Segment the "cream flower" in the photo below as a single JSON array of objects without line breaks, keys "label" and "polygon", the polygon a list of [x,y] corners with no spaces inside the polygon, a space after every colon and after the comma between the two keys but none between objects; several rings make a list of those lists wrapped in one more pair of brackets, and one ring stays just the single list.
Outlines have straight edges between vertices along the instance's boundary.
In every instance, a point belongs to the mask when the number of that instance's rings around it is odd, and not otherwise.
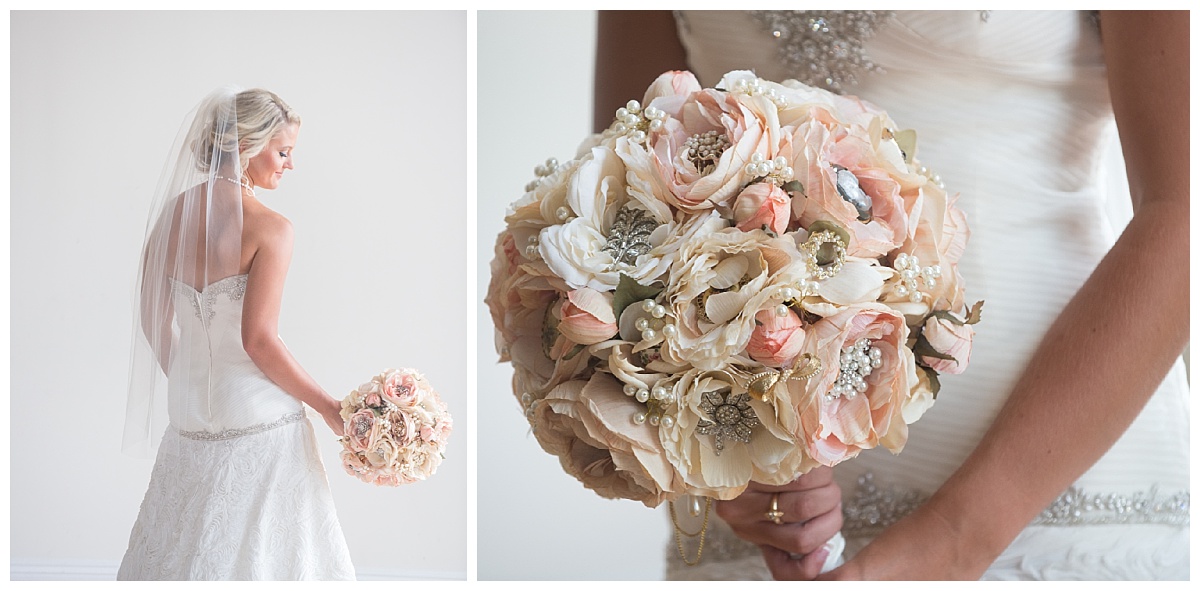
[{"label": "cream flower", "polygon": [[[666,456],[689,486],[704,490],[717,491],[720,499],[726,500],[734,498],[744,490],[750,480],[770,484],[784,484],[794,479],[805,459],[803,452],[776,417],[776,409],[767,403],[751,398],[726,373],[689,370],[674,384],[673,391],[680,402],[669,427],[665,424],[658,429]],[[728,433],[744,432],[746,442],[728,438]],[[722,449],[717,450],[718,433],[722,433]],[[785,407],[780,411],[786,414],[792,412]]]},{"label": "cream flower", "polygon": [[668,289],[670,311],[676,322],[676,336],[669,338],[663,355],[673,362],[687,363],[704,370],[718,369],[744,349],[754,329],[754,315],[775,301],[778,291],[771,286],[772,276],[786,268],[800,268],[800,256],[790,238],[773,238],[760,230],[745,233],[735,229],[724,230],[698,235],[680,247],[680,258],[672,269]]},{"label": "cream flower", "polygon": [[590,489],[607,498],[631,498],[653,507],[674,496],[683,485],[666,459],[655,428],[647,423],[637,424],[630,418],[643,406],[624,394],[621,384],[611,376],[603,373],[596,373],[587,381],[576,380],[559,385],[541,402],[536,405],[533,424],[535,436],[546,451],[558,456],[564,469]]}]

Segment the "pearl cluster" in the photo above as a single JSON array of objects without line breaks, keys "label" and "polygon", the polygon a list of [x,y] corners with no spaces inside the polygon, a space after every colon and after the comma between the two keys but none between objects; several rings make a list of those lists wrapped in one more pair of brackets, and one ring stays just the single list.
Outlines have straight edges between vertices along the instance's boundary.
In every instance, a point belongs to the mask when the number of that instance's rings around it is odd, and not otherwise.
[{"label": "pearl cluster", "polygon": [[732,145],[726,136],[715,130],[711,130],[700,134],[691,135],[683,144],[685,158],[692,162],[699,173],[708,174],[715,166],[724,151]]},{"label": "pearl cluster", "polygon": [[839,362],[839,375],[830,391],[825,394],[825,399],[831,401],[840,397],[853,398],[859,393],[865,393],[868,387],[865,378],[876,368],[880,367],[882,355],[877,347],[871,346],[871,342],[865,338],[860,338],[852,345],[842,349]]},{"label": "pearl cluster", "polygon": [[648,132],[654,132],[661,129],[667,116],[665,112],[652,106],[647,107],[643,110],[638,100],[630,100],[625,106],[616,110],[615,115],[616,120],[611,129],[619,135],[627,135],[631,141],[640,144],[645,142]]},{"label": "pearl cluster", "polygon": [[918,257],[905,253],[901,253],[896,256],[893,267],[900,273],[901,281],[893,290],[898,297],[908,297],[911,302],[918,303],[922,300],[922,295],[918,288],[918,278],[926,289],[933,289],[937,284],[937,279],[941,277],[941,269],[939,265],[934,265],[922,268]]},{"label": "pearl cluster", "polygon": [[641,302],[641,309],[652,316],[652,320],[641,316],[635,322],[635,328],[641,332],[642,339],[648,341],[656,339],[660,330],[663,337],[674,337],[677,333],[677,327],[666,318],[666,308],[652,299],[646,299]]},{"label": "pearl cluster", "polygon": [[539,248],[540,243],[538,234],[534,234],[529,236],[526,246],[524,250],[527,259],[536,260],[540,257]]},{"label": "pearl cluster", "polygon": [[648,389],[630,384],[626,384],[623,389],[625,394],[641,403],[649,405],[647,409],[635,412],[632,419],[635,424],[641,425],[648,421],[653,426],[661,425],[670,428],[674,423],[674,419],[664,413],[666,406],[675,403],[677,397],[670,389],[660,383]]},{"label": "pearl cluster", "polygon": [[783,185],[794,178],[794,169],[788,165],[787,160],[781,156],[777,157],[773,160],[766,160],[762,154],[754,153],[745,168],[746,174],[752,177],[766,177],[767,181],[777,185]]},{"label": "pearl cluster", "polygon": [[751,81],[744,79],[739,79],[734,82],[732,88],[728,91],[738,94],[743,94],[751,96],[763,96],[774,103],[779,108],[785,108],[788,104],[787,98],[783,94],[778,92],[775,88],[764,88],[758,78]]},{"label": "pearl cluster", "polygon": [[945,187],[942,177],[931,170],[924,166],[920,166],[917,170],[918,174],[924,176],[940,188],[944,189]]},{"label": "pearl cluster", "polygon": [[786,286],[780,287],[776,293],[782,302],[774,307],[774,311],[777,316],[785,318],[788,314],[788,307],[787,303],[803,297],[817,294],[819,286],[816,282],[809,280],[804,280],[799,285],[799,289],[791,286]]},{"label": "pearl cluster", "polygon": [[556,158],[548,158],[545,163],[535,167],[534,172],[536,178],[525,185],[525,191],[528,192],[535,190],[541,183],[543,179],[555,173],[562,167]]}]

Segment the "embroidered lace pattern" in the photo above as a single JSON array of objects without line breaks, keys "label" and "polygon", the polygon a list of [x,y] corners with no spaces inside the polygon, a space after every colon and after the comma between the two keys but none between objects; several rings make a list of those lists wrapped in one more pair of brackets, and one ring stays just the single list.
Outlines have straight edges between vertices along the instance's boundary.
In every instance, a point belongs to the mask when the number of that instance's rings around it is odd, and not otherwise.
[{"label": "embroidered lace pattern", "polygon": [[312,429],[302,422],[289,428],[271,428],[246,436],[237,436],[211,441],[190,439],[173,430],[167,430],[117,578],[121,580],[353,580],[355,574],[334,507]]}]

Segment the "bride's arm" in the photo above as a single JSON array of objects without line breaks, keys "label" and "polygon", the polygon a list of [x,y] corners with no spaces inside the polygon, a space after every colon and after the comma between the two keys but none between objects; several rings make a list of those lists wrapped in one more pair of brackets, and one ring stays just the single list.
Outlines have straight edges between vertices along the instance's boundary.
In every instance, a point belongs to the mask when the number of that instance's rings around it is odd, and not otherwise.
[{"label": "bride's arm", "polygon": [[626,104],[630,99],[641,100],[648,86],[665,71],[687,69],[686,54],[678,35],[673,14],[669,11],[599,11],[597,17],[597,40],[594,87],[594,132],[603,131],[613,122],[615,111]]},{"label": "bride's arm", "polygon": [[256,228],[246,234],[255,236],[258,244],[250,269],[243,304],[242,335],[243,346],[249,357],[265,375],[286,392],[318,411],[336,435],[342,435],[343,425],[340,415],[340,402],[328,394],[297,362],[278,335],[278,321],[284,284],[292,253],[293,233],[291,223],[280,216],[272,214],[255,222]]},{"label": "bride's arm", "polygon": [[1189,198],[1188,75],[1189,29],[1187,13],[1119,12],[1102,15],[1101,23],[1113,107],[1124,149],[1135,214],[1124,233],[1051,327],[1002,410],[974,452],[924,506],[889,529],[832,576],[836,578],[896,579],[977,578],[1045,506],[1103,455],[1130,425],[1180,354],[1188,338]]}]

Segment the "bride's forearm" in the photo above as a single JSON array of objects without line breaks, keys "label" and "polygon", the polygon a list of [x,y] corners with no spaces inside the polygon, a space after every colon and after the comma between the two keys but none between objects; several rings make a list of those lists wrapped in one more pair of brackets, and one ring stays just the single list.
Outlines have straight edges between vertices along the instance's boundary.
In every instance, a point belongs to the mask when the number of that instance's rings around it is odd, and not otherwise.
[{"label": "bride's forearm", "polygon": [[973,524],[956,533],[985,560],[984,569],[1036,515],[1109,449],[1134,420],[1181,352],[1188,336],[1188,229],[1186,204],[1152,203],[1143,207],[1114,247],[1049,330],[996,420],[969,458],[932,498],[930,509],[948,517],[951,524]]},{"label": "bride's forearm", "polygon": [[278,335],[270,338],[248,339],[244,342],[244,347],[249,357],[264,374],[287,393],[321,413],[325,413],[340,407],[340,403],[326,392],[303,368],[286,347]]},{"label": "bride's forearm", "polygon": [[[977,578],[1043,508],[1100,458],[1131,424],[1184,348],[1189,330],[1189,254],[1188,19],[1186,13],[1119,12],[1100,16],[1112,102],[1124,150],[1135,214],[1124,233],[1049,329],[1003,408],[972,454],[923,507],[888,530],[865,549],[837,576],[877,578]],[[921,552],[912,550],[919,540]]]}]

